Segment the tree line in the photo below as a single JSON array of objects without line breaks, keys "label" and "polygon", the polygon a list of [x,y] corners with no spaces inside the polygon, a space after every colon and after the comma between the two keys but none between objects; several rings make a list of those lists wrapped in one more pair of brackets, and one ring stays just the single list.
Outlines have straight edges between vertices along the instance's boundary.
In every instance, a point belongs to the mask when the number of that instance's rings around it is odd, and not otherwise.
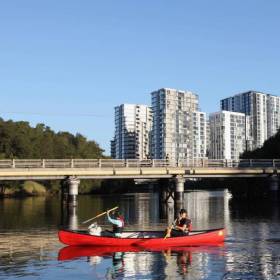
[{"label": "tree line", "polygon": [[276,134],[265,141],[262,147],[257,149],[253,151],[248,151],[244,152],[241,156],[241,158],[246,159],[246,158],[255,159],[276,159],[280,158],[280,130],[278,130],[278,132]]},{"label": "tree line", "polygon": [[[37,124],[34,128],[27,121],[20,121],[4,120],[0,117],[0,159],[39,159],[46,158],[50,159],[57,158],[61,159],[78,158],[105,158],[104,151],[95,141],[89,139],[78,133],[74,135],[68,132],[55,132],[50,127],[43,124]],[[58,194],[61,189],[61,182],[58,180],[35,181],[0,181],[0,197],[27,196],[50,195]],[[107,183],[100,180],[82,180],[79,187],[79,193],[85,194],[100,190],[101,186]]]},{"label": "tree line", "polygon": [[10,120],[6,121],[0,118],[0,159],[15,158],[21,159],[23,158],[27,159],[54,158],[102,158],[104,151],[94,140],[87,140],[87,138],[78,133],[74,135],[68,132],[54,132],[50,127],[40,123],[33,127],[30,126],[29,122],[23,121],[14,121]]}]

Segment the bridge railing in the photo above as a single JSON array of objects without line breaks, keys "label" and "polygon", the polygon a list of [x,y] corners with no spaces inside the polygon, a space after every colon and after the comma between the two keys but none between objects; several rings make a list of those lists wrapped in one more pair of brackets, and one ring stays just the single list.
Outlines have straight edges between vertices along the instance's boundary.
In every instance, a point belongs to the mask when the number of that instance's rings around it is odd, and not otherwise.
[{"label": "bridge railing", "polygon": [[164,167],[200,168],[205,168],[209,167],[214,168],[263,168],[271,167],[278,168],[280,167],[280,159],[249,159],[231,160],[219,159],[197,158],[195,159],[172,160],[164,159],[147,159],[143,160],[133,159],[6,159],[0,160],[0,169],[6,168],[17,168],[21,169],[32,168],[125,168]]}]

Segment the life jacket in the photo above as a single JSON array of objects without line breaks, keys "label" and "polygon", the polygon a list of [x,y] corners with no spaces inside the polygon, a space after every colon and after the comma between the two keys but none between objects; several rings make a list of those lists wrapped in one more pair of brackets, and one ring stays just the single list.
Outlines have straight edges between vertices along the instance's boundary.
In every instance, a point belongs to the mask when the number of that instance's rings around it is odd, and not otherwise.
[{"label": "life jacket", "polygon": [[192,224],[191,219],[187,218],[184,218],[179,221],[177,221],[177,225],[181,227],[185,225],[187,226],[188,231],[191,231],[192,229]]},{"label": "life jacket", "polygon": [[113,233],[121,233],[123,232],[124,224],[124,218],[121,216],[115,219],[118,220],[122,222],[122,223],[121,227],[117,226],[118,225],[113,225]]}]

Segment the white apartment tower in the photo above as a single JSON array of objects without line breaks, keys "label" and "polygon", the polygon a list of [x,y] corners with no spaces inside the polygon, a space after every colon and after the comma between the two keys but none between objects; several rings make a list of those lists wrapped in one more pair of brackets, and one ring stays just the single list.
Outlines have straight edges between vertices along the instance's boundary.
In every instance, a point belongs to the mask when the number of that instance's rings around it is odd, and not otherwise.
[{"label": "white apartment tower", "polygon": [[150,139],[152,124],[152,117],[151,108],[145,105],[129,104],[124,104],[115,107],[115,133],[113,141],[111,141],[111,156],[118,159],[146,159],[150,157]]},{"label": "white apartment tower", "polygon": [[280,98],[279,96],[267,95],[267,134],[268,138],[276,134],[278,130],[280,127]]},{"label": "white apartment tower", "polygon": [[163,88],[151,93],[152,99],[153,124],[152,145],[152,157],[155,159],[165,159],[167,158],[172,161],[201,157],[205,157],[206,153],[206,118],[205,113],[199,112],[198,100],[198,96],[189,91],[184,91],[167,88]]},{"label": "white apartment tower", "polygon": [[249,121],[250,126],[251,130],[251,135],[246,138],[251,138],[251,149],[255,149],[261,147],[266,139],[272,136],[276,133],[280,126],[280,97],[267,94],[255,91],[249,91],[247,92],[241,93],[225,99],[221,100],[221,110],[231,111],[244,113],[246,116],[250,116]]},{"label": "white apartment tower", "polygon": [[210,114],[209,118],[210,132],[210,143],[209,158],[214,159],[222,159],[235,160],[239,159],[240,154],[245,151],[246,147],[246,140],[245,136],[246,128],[246,118],[245,114],[241,113],[226,111],[222,111]]},{"label": "white apartment tower", "polygon": [[206,156],[207,152],[207,124],[206,113],[197,111],[196,111],[192,113],[192,148],[192,158],[202,158]]}]

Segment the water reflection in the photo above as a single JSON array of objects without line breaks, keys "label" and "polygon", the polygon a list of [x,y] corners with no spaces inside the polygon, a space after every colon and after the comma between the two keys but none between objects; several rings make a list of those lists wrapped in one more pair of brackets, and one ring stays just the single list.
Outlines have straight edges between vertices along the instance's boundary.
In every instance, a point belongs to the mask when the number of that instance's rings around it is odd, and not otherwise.
[{"label": "water reflection", "polygon": [[[146,230],[161,227],[170,224],[176,214],[174,210],[174,202],[170,201],[166,204],[162,204],[157,193],[138,193],[134,194],[107,196],[96,195],[94,196],[79,196],[78,208],[69,208],[64,205],[62,206],[59,197],[47,198],[49,197],[36,197],[21,199],[2,199],[0,205],[0,214],[4,215],[5,219],[0,219],[0,227],[1,231],[33,229],[43,229],[56,228],[62,225],[73,229],[81,226],[81,221],[85,220],[98,214],[106,209],[110,209],[114,206],[118,205],[125,218],[127,226],[140,230]],[[227,192],[223,191],[216,191],[213,193],[206,191],[199,191],[195,192],[186,192],[184,204],[188,211],[193,221],[194,229],[223,227],[224,223],[229,220],[228,201]],[[106,219],[102,218],[98,220],[100,224],[105,225]]]},{"label": "water reflection", "polygon": [[53,198],[45,197],[30,197],[22,199],[18,198],[14,198],[0,199],[0,211],[1,217],[5,217],[0,219],[0,226],[1,232],[5,231],[16,230],[24,230],[32,228],[49,228],[50,226],[57,227],[60,223],[60,199],[57,197]]},{"label": "water reflection", "polygon": [[[157,251],[134,251],[130,248],[108,248],[108,252],[88,252],[69,258],[68,261],[56,260],[62,246],[57,239],[57,231],[61,223],[71,228],[83,228],[81,222],[117,205],[125,216],[127,229],[135,230],[164,229],[174,216],[174,206],[172,202],[166,205],[161,205],[159,195],[155,193],[117,195],[111,196],[80,196],[77,209],[73,210],[62,209],[59,197],[46,198],[6,199],[0,200],[0,279],[43,279],[47,280],[60,278],[69,280],[76,279],[111,279],[163,279],[280,279],[280,262],[279,258],[280,246],[280,217],[279,203],[271,202],[265,203],[265,199],[260,202],[242,203],[231,199],[227,191],[221,190],[212,192],[206,191],[186,192],[184,205],[192,219],[194,229],[216,228],[225,226],[228,234],[225,247],[205,248],[200,247],[177,251],[173,248],[162,248]],[[105,219],[99,219],[99,224],[104,228],[109,227]]]},{"label": "water reflection", "polygon": [[124,269],[125,271],[124,264],[125,264],[124,259],[124,253],[120,252],[114,252],[112,256],[112,267],[108,269],[105,278],[108,279],[115,279],[115,278],[124,276]]},{"label": "water reflection", "polygon": [[114,279],[120,277],[129,277],[137,275],[153,275],[157,279],[156,277],[163,277],[167,279],[175,279],[175,276],[186,276],[190,271],[192,276],[193,277],[193,270],[200,271],[202,277],[207,272],[207,265],[205,262],[205,255],[215,255],[218,257],[223,255],[223,247],[187,247],[150,249],[149,251],[143,251],[143,249],[136,247],[89,247],[69,246],[63,248],[59,251],[58,258],[59,261],[67,261],[75,259],[82,259],[92,265],[97,269],[103,259],[111,259],[111,264],[103,271],[105,279]]},{"label": "water reflection", "polygon": [[[66,228],[73,229],[81,228],[80,216],[84,215],[82,219],[83,220],[96,215],[104,211],[104,207],[105,203],[108,205],[105,209],[111,208],[112,206],[119,205],[120,210],[124,217],[126,222],[126,228],[131,229],[143,230],[154,229],[164,229],[174,221],[174,217],[177,216],[176,208],[176,204],[171,198],[167,202],[162,202],[158,193],[138,193],[119,196],[119,202],[115,202],[116,197],[108,196],[104,197],[105,201],[99,202],[100,197],[81,197],[77,208],[64,205],[61,213],[63,217],[61,225]],[[230,197],[226,191],[215,191],[214,195],[206,191],[190,192],[185,194],[185,199],[184,204],[193,222],[193,229],[200,229],[219,228],[228,225],[229,217],[228,202]],[[106,215],[98,220],[102,227],[108,229],[108,225],[106,222]],[[111,201],[110,205],[107,201]],[[85,213],[92,213],[90,214],[83,214]],[[96,199],[98,203],[96,204]]]},{"label": "water reflection", "polygon": [[[192,260],[192,253],[190,249],[185,250],[175,251],[175,252],[170,249],[163,251],[163,257],[164,255],[166,265],[165,270],[165,274],[168,275],[172,275],[172,273],[177,266],[178,273],[182,275],[186,275],[189,271],[189,268],[191,264]],[[171,258],[175,256],[177,257],[175,258]],[[176,264],[175,262],[176,259]]]}]

